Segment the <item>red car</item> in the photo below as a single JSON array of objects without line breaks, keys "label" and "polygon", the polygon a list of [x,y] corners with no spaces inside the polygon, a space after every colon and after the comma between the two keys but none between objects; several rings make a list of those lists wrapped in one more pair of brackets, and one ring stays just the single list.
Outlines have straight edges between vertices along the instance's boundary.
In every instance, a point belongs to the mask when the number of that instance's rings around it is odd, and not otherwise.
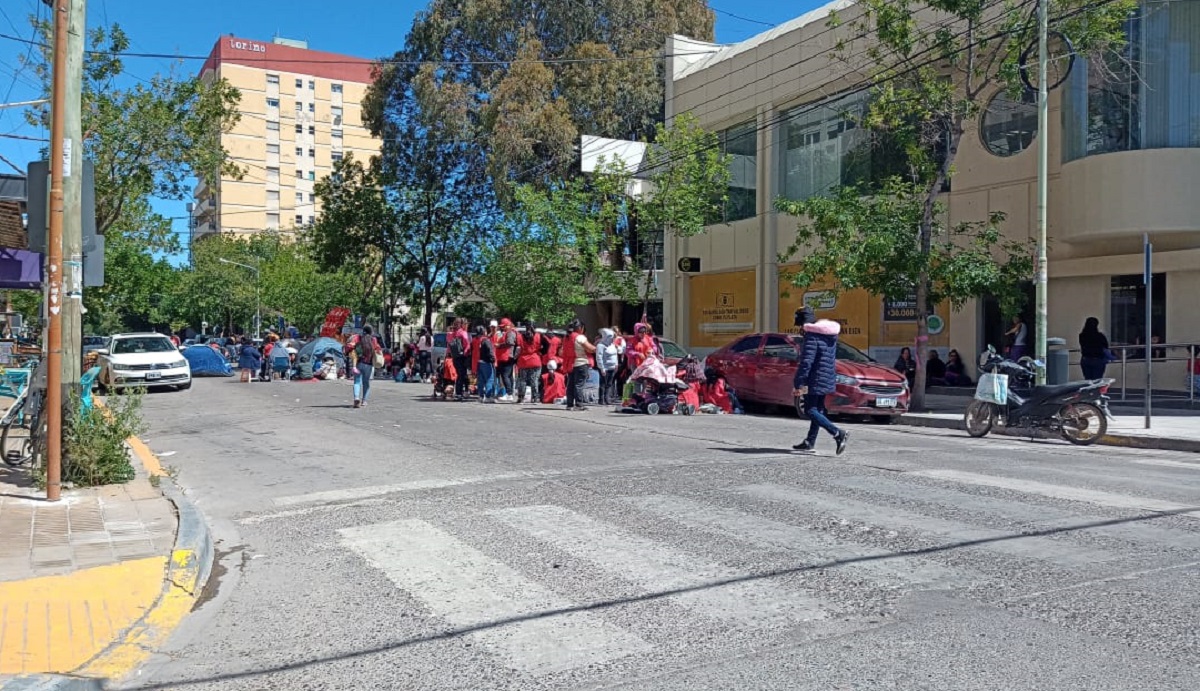
[{"label": "red car", "polygon": [[[705,365],[715,368],[735,390],[740,400],[772,405],[793,406],[800,412],[799,402],[793,395],[793,380],[804,338],[800,335],[777,333],[760,333],[742,337],[709,355]],[[829,395],[826,400],[829,412],[836,415],[861,415],[890,418],[906,412],[909,404],[909,392],[905,378],[895,371],[876,362],[856,348],[840,342],[837,347],[836,378],[836,392]]]}]

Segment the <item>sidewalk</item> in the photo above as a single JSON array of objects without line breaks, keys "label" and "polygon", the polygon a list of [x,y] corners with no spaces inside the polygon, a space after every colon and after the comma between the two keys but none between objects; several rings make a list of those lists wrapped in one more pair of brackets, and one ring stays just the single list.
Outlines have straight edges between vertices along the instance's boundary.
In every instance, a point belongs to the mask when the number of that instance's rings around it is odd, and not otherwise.
[{"label": "sidewalk", "polygon": [[0,689],[75,688],[80,679],[41,677],[46,674],[116,679],[142,662],[190,610],[206,572],[212,545],[196,510],[178,494],[147,447],[136,439],[130,440],[137,477],[127,484],[64,491],[61,502],[47,503],[30,481],[28,469],[0,467]]},{"label": "sidewalk", "polygon": [[[1159,409],[1152,417],[1150,430],[1144,429],[1144,417],[1137,409],[1126,406],[1111,405],[1116,420],[1109,420],[1107,435],[1098,443],[1106,445],[1200,453],[1200,411],[1190,411],[1177,409]],[[930,412],[905,414],[897,420],[897,424],[913,426],[963,430],[963,413],[971,400],[970,396],[958,395],[928,394],[925,399]],[[1022,429],[1005,432],[1017,436],[1026,436],[1027,432]]]}]

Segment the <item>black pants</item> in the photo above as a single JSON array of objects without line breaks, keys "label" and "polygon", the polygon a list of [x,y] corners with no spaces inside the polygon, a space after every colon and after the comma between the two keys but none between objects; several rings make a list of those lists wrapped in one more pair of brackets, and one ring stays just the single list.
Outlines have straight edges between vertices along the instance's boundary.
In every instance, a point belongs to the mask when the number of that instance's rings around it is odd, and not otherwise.
[{"label": "black pants", "polygon": [[598,399],[600,405],[612,405],[614,394],[613,389],[616,378],[616,370],[610,370],[601,372]]},{"label": "black pants", "polygon": [[497,365],[497,369],[500,386],[504,391],[506,395],[515,395],[514,370],[514,361],[510,361]]},{"label": "black pants", "polygon": [[454,365],[457,372],[457,378],[455,384],[455,395],[461,398],[466,396],[469,393],[470,369],[471,360],[469,355],[461,355],[453,358]]},{"label": "black pants", "polygon": [[582,405],[584,388],[589,376],[590,368],[585,364],[573,368],[570,373],[566,382],[567,396],[566,407],[570,408]]},{"label": "black pants", "polygon": [[419,375],[423,378],[431,377],[433,373],[432,362],[432,353],[429,351],[420,351],[418,355],[418,367]]},{"label": "black pants", "polygon": [[1107,358],[1103,357],[1085,357],[1080,359],[1080,366],[1085,379],[1092,380],[1103,378],[1107,364]]}]

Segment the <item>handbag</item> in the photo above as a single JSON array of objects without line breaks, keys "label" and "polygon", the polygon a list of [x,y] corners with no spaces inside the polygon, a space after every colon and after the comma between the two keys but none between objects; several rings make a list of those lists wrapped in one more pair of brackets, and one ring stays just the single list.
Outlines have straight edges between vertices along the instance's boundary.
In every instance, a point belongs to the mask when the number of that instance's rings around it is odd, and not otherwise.
[{"label": "handbag", "polygon": [[982,373],[976,388],[974,399],[997,405],[1006,405],[1008,393],[1008,375],[992,373]]},{"label": "handbag", "polygon": [[384,367],[385,363],[385,359],[381,350],[375,346],[372,361],[372,367],[378,369]]}]

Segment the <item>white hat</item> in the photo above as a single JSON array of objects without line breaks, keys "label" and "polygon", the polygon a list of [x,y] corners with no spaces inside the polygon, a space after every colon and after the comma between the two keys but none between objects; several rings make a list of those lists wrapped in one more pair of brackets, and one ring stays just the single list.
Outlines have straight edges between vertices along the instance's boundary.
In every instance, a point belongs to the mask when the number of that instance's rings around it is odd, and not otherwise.
[{"label": "white hat", "polygon": [[488,323],[490,327],[498,327],[498,323],[496,320],[492,320]]},{"label": "white hat", "polygon": [[550,371],[555,371],[557,368],[557,362],[553,360],[549,362],[547,366]]}]

